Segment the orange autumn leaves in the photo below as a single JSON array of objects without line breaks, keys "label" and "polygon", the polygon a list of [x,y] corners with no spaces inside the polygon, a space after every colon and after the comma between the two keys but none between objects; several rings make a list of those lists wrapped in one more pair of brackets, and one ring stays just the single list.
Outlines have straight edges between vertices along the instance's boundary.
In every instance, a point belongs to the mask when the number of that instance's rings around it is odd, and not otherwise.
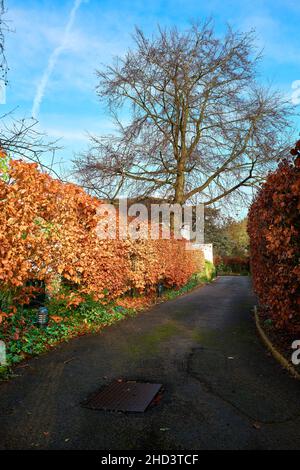
[{"label": "orange autumn leaves", "polygon": [[284,160],[275,172],[270,174],[251,207],[249,214],[248,230],[250,238],[251,258],[251,263],[254,285],[261,304],[268,308],[270,316],[278,327],[286,327],[295,332],[300,332],[300,166],[299,156],[294,163]]},{"label": "orange autumn leaves", "polygon": [[58,277],[68,280],[76,288],[77,294],[69,301],[74,305],[81,301],[81,294],[93,294],[96,299],[119,297],[133,288],[140,292],[154,290],[157,283],[161,281],[170,286],[182,286],[194,272],[201,270],[204,262],[202,253],[186,250],[186,242],[179,240],[100,240],[96,233],[98,220],[97,209],[101,202],[85,193],[83,189],[74,184],[66,184],[52,178],[47,174],[40,172],[35,164],[29,164],[22,161],[10,161],[6,177],[0,179],[0,289],[10,289],[17,293],[19,302],[28,302],[30,292],[26,285],[28,281],[43,280],[50,290]]},{"label": "orange autumn leaves", "polygon": [[74,271],[72,264],[73,260],[78,262],[78,253],[72,249],[72,244],[77,242],[93,224],[93,206],[97,204],[90,198],[89,208],[83,191],[74,185],[64,185],[58,181],[51,179],[48,175],[38,172],[36,164],[29,164],[19,161],[11,161],[9,171],[9,182],[0,180],[0,210],[1,214],[0,231],[0,281],[9,287],[22,287],[28,279],[39,279],[48,280],[56,273],[61,272],[68,278],[76,279],[80,271]]}]

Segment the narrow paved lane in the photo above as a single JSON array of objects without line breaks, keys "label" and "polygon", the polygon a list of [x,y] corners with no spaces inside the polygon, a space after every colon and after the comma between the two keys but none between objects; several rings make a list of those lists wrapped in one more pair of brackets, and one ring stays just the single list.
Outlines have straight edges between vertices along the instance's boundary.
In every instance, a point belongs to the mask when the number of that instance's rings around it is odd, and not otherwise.
[{"label": "narrow paved lane", "polygon": [[[146,312],[105,329],[101,334],[78,338],[41,357],[29,361],[16,369],[18,376],[9,382],[0,384],[0,448],[97,449],[177,449],[267,449],[300,448],[300,383],[289,377],[267,353],[256,334],[251,312],[255,301],[248,277],[224,277],[181,298],[157,306]],[[93,411],[80,406],[80,402],[98,388],[116,378],[123,378],[162,383],[165,389],[162,401],[144,414],[129,414]]]}]

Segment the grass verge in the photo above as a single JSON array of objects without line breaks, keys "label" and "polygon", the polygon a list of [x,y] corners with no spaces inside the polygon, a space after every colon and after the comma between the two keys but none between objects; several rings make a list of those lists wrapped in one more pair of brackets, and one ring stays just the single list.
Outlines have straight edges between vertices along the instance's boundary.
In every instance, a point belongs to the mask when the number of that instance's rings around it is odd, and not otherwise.
[{"label": "grass verge", "polygon": [[36,322],[37,309],[19,308],[15,314],[4,319],[0,325],[0,339],[6,344],[6,356],[7,366],[0,366],[0,380],[6,380],[10,375],[12,366],[30,357],[42,354],[61,343],[75,337],[91,333],[97,333],[105,327],[130,316],[134,316],[139,311],[151,306],[158,302],[171,300],[192,290],[198,286],[212,280],[215,276],[214,266],[207,261],[204,272],[193,275],[186,285],[179,288],[166,290],[161,297],[143,296],[136,298],[128,298],[106,304],[95,301],[89,296],[76,307],[68,307],[66,301],[51,299],[47,305],[49,312],[49,324],[44,328],[40,328]]},{"label": "grass verge", "polygon": [[300,371],[299,366],[292,365],[291,358],[292,351],[291,346],[295,339],[293,335],[289,334],[284,330],[280,330],[275,328],[271,319],[268,318],[265,311],[261,308],[255,308],[254,312],[256,327],[260,337],[273,356],[280,364],[284,368],[295,378],[299,380],[300,378]]}]

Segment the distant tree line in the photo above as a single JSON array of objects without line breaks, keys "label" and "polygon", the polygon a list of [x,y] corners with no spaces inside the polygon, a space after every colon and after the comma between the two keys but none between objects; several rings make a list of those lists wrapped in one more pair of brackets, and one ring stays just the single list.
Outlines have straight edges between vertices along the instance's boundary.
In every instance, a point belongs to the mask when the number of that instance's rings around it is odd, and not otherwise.
[{"label": "distant tree line", "polygon": [[214,247],[214,255],[222,257],[244,257],[249,255],[249,238],[247,232],[247,217],[240,220],[236,220],[231,217],[222,215],[221,210],[208,207],[205,210],[205,243],[213,243]]}]

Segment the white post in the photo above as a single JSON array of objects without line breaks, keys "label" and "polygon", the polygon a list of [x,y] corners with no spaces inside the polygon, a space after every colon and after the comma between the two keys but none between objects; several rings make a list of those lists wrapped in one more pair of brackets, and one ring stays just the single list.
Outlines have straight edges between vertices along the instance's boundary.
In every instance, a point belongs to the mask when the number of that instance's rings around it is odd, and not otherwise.
[{"label": "white post", "polygon": [[4,342],[5,341],[0,340],[0,364],[1,366],[5,366],[7,365],[6,356],[6,346]]}]

